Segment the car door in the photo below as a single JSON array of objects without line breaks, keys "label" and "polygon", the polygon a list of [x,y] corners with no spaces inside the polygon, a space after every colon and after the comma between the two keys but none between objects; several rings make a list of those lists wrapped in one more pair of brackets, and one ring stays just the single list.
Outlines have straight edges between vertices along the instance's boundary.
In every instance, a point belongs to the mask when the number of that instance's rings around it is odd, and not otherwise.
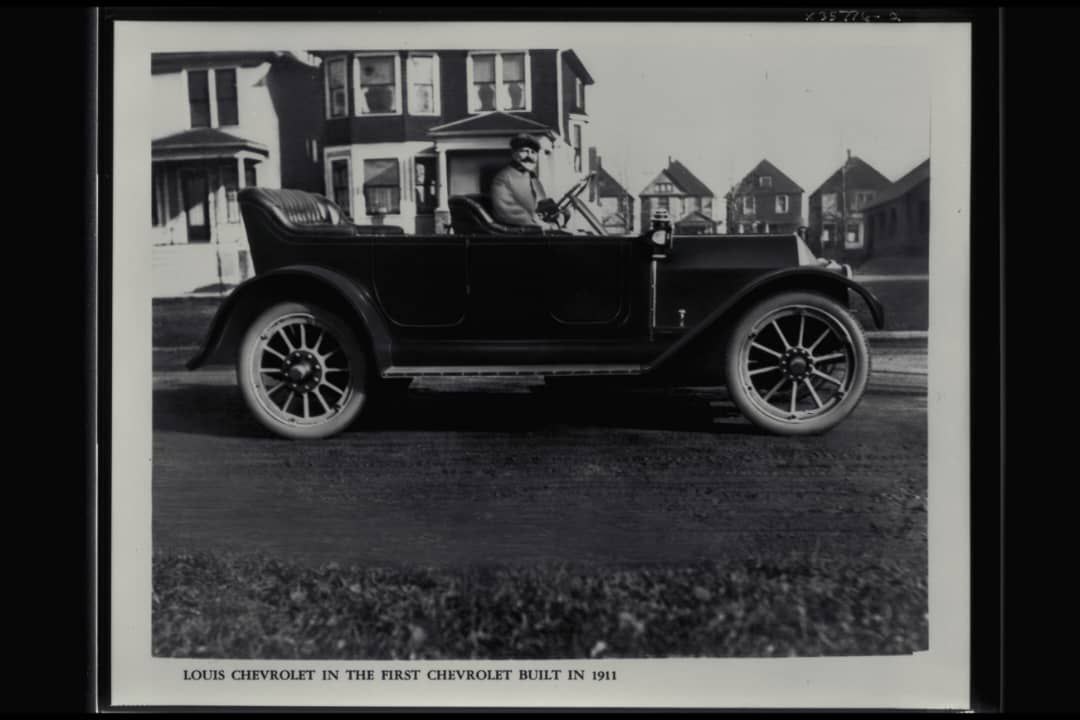
[{"label": "car door", "polygon": [[553,324],[553,334],[557,337],[575,337],[606,336],[623,324],[630,309],[629,289],[632,272],[631,242],[629,238],[580,235],[568,236],[550,236],[547,241],[546,260],[545,302],[548,315]]},{"label": "car door", "polygon": [[465,320],[466,310],[467,256],[465,239],[459,236],[447,235],[415,236],[389,235],[376,237],[373,243],[373,276],[375,293],[387,317],[398,329],[398,334],[403,337],[443,336],[454,332]]}]

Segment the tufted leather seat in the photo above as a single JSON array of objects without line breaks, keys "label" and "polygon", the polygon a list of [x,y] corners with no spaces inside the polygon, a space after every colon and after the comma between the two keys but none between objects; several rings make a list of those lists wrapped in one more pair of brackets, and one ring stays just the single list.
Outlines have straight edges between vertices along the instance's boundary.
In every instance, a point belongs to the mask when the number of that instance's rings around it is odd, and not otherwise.
[{"label": "tufted leather seat", "polygon": [[468,234],[542,233],[544,228],[534,225],[508,225],[495,220],[492,215],[490,197],[484,194],[452,195],[448,201],[451,218],[451,225],[455,233]]},{"label": "tufted leather seat", "polygon": [[356,226],[349,215],[337,205],[322,195],[298,190],[261,188],[257,187],[241,190],[237,196],[241,207],[254,206],[265,210],[281,224],[294,233],[328,235],[385,234],[402,234],[402,228],[395,226]]}]

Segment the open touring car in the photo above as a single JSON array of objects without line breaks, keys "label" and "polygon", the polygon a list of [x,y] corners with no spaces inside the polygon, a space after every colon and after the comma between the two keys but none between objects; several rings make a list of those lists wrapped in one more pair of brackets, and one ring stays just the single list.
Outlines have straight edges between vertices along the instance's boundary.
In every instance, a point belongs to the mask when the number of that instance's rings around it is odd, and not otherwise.
[{"label": "open touring car", "polygon": [[248,188],[238,197],[256,275],[235,289],[221,305],[190,370],[211,362],[236,362],[240,387],[249,409],[269,429],[287,438],[324,438],[346,429],[382,387],[434,376],[531,376],[553,381],[566,377],[616,377],[671,386],[727,385],[733,403],[756,426],[778,434],[820,433],[836,425],[856,407],[867,385],[871,361],[865,333],[849,309],[849,299],[860,295],[879,328],[885,322],[880,301],[851,278],[850,268],[816,258],[799,235],[723,235],[673,236],[670,220],[659,216],[638,236],[610,236],[578,197],[588,184],[587,176],[558,201],[557,210],[572,208],[583,215],[594,232],[580,235],[561,229],[508,226],[494,220],[485,196],[450,197],[451,225],[448,233],[419,236],[388,225],[357,225],[328,198],[300,191]]}]

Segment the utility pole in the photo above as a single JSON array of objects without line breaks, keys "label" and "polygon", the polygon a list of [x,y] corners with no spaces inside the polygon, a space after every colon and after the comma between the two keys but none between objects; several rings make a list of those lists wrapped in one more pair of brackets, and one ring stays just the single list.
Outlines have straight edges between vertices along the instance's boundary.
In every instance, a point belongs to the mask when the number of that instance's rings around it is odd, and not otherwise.
[{"label": "utility pole", "polygon": [[847,221],[848,206],[847,199],[847,189],[846,176],[851,157],[851,151],[847,148],[846,158],[842,166],[841,172],[842,176],[841,209],[841,226],[838,241],[838,250],[843,250],[846,246],[846,239],[848,230]]}]

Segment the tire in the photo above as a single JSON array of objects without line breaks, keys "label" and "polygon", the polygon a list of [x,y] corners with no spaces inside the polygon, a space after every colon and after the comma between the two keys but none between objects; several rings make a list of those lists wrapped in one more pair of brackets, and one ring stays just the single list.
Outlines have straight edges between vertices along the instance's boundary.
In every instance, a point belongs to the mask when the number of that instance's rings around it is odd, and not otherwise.
[{"label": "tire", "polygon": [[858,404],[867,386],[870,370],[870,353],[865,333],[847,308],[825,296],[810,292],[788,292],[765,299],[745,313],[733,329],[727,345],[725,375],[731,398],[743,415],[758,427],[779,435],[801,435],[822,433],[834,427],[848,416]]},{"label": "tire", "polygon": [[347,428],[367,404],[370,382],[370,365],[368,355],[355,332],[337,316],[315,305],[305,302],[284,302],[269,308],[254,320],[243,337],[237,362],[238,381],[246,404],[261,424],[276,434],[292,439],[313,439],[329,437]]}]

